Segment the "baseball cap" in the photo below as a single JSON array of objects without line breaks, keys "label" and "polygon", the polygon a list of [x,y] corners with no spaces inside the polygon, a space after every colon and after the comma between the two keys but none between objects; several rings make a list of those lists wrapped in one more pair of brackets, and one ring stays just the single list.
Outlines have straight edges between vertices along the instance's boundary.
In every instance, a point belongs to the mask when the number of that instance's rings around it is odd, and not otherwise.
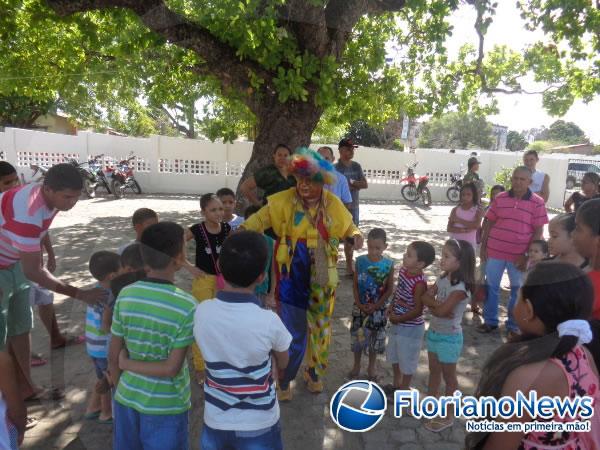
[{"label": "baseball cap", "polygon": [[472,157],[468,159],[468,167],[472,167],[470,166],[477,164],[481,164],[481,161],[476,157]]},{"label": "baseball cap", "polygon": [[345,138],[341,140],[338,145],[338,148],[347,147],[357,148],[359,146],[355,144],[352,139]]}]

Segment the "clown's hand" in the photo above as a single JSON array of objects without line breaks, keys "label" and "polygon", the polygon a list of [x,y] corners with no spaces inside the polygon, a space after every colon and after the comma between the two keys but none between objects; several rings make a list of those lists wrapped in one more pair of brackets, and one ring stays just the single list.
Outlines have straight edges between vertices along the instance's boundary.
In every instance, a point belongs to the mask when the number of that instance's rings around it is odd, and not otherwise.
[{"label": "clown's hand", "polygon": [[360,234],[358,234],[353,236],[354,240],[354,248],[355,250],[359,250],[363,247],[364,241],[364,239],[362,235]]}]

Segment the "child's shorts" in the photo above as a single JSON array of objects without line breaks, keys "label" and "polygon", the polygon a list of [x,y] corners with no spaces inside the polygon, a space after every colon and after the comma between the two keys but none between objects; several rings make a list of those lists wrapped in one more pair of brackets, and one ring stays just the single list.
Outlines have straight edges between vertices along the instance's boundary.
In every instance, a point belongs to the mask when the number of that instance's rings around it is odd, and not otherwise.
[{"label": "child's shorts", "polygon": [[[383,354],[385,351],[385,345],[386,335],[385,330],[386,320],[384,314],[384,310],[378,310],[369,316],[363,315],[359,309],[355,306],[353,310],[352,323],[350,331],[351,335],[351,350],[355,353],[364,351],[367,354]],[[360,339],[361,329],[364,340]]]},{"label": "child's shorts", "polygon": [[446,364],[456,364],[462,351],[463,343],[463,337],[462,333],[452,334],[443,334],[430,330],[426,332],[427,351],[436,354],[440,362]]},{"label": "child's shorts", "polygon": [[425,331],[424,324],[412,326],[398,325],[393,325],[388,329],[387,361],[392,364],[398,364],[402,374],[409,375],[416,373],[417,369]]},{"label": "child's shorts", "polygon": [[108,362],[107,358],[97,358],[91,357],[91,358],[93,362],[96,374],[98,379],[101,380],[105,378],[105,372],[107,372],[108,368]]},{"label": "child's shorts", "polygon": [[43,306],[53,304],[54,298],[53,292],[41,287],[35,283],[31,283],[29,294],[30,304],[32,306]]}]

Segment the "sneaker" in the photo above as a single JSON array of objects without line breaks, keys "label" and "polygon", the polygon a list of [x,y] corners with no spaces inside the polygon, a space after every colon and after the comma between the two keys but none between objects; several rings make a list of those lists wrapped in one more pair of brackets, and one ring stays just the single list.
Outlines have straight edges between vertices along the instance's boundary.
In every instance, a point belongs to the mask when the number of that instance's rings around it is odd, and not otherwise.
[{"label": "sneaker", "polygon": [[476,328],[476,331],[483,334],[488,334],[497,330],[498,328],[498,326],[494,326],[486,324],[482,324]]}]

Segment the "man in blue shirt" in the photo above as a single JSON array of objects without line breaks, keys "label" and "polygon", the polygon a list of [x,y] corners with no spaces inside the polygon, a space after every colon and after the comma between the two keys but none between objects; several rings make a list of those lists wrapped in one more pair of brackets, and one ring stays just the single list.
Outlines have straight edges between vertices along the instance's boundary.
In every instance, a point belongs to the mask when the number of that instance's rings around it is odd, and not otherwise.
[{"label": "man in blue shirt", "polygon": [[[360,164],[352,160],[354,156],[354,151],[357,146],[351,139],[343,138],[338,145],[340,157],[338,162],[335,166],[336,170],[347,178],[352,198],[352,204],[349,209],[353,217],[354,222],[358,227],[359,221],[359,190],[368,188],[368,184]],[[353,243],[349,241],[345,243],[344,249],[346,258],[346,268],[348,276],[353,276]]]},{"label": "man in blue shirt", "polygon": [[[323,186],[328,190],[334,194],[349,208],[352,204],[352,197],[350,192],[349,185],[347,178],[342,173],[338,172],[336,174],[336,180],[335,184]],[[334,160],[334,156],[333,151],[331,148],[332,147],[325,146],[318,148],[318,153],[325,159],[333,164]]]}]

